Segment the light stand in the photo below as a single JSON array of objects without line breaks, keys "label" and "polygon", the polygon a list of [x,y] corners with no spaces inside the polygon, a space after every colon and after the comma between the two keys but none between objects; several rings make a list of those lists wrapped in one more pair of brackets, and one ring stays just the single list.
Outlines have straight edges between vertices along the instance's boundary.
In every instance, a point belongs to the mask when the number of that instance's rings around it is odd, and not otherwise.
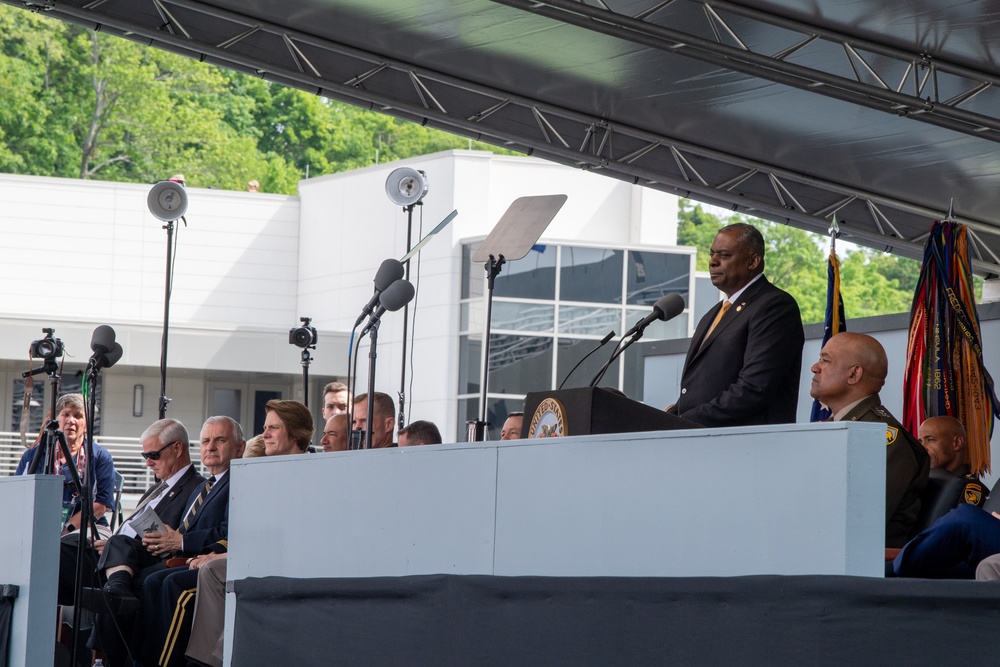
[{"label": "light stand", "polygon": [[[407,167],[402,167],[390,172],[386,182],[386,194],[392,202],[403,207],[407,215],[407,231],[406,248],[407,256],[404,262],[404,279],[409,280],[410,274],[410,253],[412,242],[413,211],[415,207],[422,204],[422,200],[428,191],[428,180],[425,172]],[[406,365],[407,357],[408,322],[408,304],[404,307],[402,329],[402,355],[400,389],[398,393],[399,407],[397,422],[397,429],[405,426]]]},{"label": "light stand", "polygon": [[526,256],[529,251],[567,200],[567,195],[543,195],[517,198],[510,206],[473,255],[472,262],[483,262],[488,278],[487,304],[484,347],[482,366],[480,405],[480,420],[468,422],[467,441],[485,441],[487,425],[486,419],[489,366],[490,332],[494,284],[505,262],[517,260]]},{"label": "light stand", "polygon": [[166,223],[163,227],[167,232],[166,265],[163,327],[162,331],[160,373],[161,371],[161,390],[159,400],[159,419],[164,419],[166,415],[166,408],[171,399],[166,397],[166,383],[169,318],[169,308],[172,289],[172,280],[173,258],[175,251],[174,231],[176,220],[182,220],[186,224],[184,217],[188,204],[187,196],[183,183],[175,180],[168,180],[155,184],[147,196],[147,206],[154,217]]}]

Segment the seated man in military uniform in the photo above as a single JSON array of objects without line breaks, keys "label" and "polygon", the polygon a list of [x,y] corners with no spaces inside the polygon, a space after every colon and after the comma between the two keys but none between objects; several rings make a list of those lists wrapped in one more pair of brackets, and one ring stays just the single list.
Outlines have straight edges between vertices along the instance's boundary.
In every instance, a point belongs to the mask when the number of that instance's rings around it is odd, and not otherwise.
[{"label": "seated man in military uniform", "polygon": [[929,455],[931,468],[944,470],[956,476],[963,477],[966,482],[961,495],[962,502],[981,507],[985,501],[989,491],[976,474],[971,472],[967,453],[965,428],[959,420],[951,416],[936,416],[926,419],[920,426],[917,434],[921,444]]},{"label": "seated man in military uniform", "polygon": [[813,374],[810,395],[830,409],[833,421],[850,421],[879,422],[887,425],[886,520],[885,545],[890,548],[902,547],[920,512],[920,493],[926,485],[930,468],[928,454],[920,444],[882,405],[878,393],[884,384],[888,369],[887,356],[881,344],[870,336],[856,333],[844,332],[832,337],[821,350],[820,359],[810,368]]}]

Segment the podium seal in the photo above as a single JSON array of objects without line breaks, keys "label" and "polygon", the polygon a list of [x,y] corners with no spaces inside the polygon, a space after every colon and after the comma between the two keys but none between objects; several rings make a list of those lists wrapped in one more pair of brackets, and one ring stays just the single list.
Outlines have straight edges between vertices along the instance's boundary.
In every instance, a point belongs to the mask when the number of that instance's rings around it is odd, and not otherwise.
[{"label": "podium seal", "polygon": [[564,407],[560,401],[554,398],[545,398],[538,406],[533,414],[528,433],[528,438],[560,437],[568,435]]}]

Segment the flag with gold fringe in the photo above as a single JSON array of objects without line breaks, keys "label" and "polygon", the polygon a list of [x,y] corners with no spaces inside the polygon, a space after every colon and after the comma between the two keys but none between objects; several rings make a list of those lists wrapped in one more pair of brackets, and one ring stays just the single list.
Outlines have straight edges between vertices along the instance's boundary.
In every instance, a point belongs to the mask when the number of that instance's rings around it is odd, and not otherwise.
[{"label": "flag with gold fringe", "polygon": [[904,375],[903,400],[903,426],[915,435],[921,423],[928,417],[948,415],[957,418],[966,427],[966,439],[971,471],[980,475],[990,470],[990,444],[995,416],[1000,413],[992,379],[984,364],[980,323],[976,308],[966,227],[950,221],[933,223],[928,240],[912,306]]},{"label": "flag with gold fringe", "polygon": [[[836,251],[836,233],[831,233],[831,247],[828,262],[828,281],[825,316],[823,337],[821,347],[833,336],[846,330],[846,322],[844,305],[840,291],[840,266]],[[811,411],[810,422],[826,421],[831,415],[831,411],[815,399]]]}]

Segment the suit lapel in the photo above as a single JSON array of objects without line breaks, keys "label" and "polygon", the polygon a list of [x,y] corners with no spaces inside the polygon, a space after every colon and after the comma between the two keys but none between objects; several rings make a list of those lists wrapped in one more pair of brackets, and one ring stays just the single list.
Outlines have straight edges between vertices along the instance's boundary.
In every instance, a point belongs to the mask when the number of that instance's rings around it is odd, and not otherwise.
[{"label": "suit lapel", "polygon": [[[764,287],[769,284],[765,276],[762,277],[745,290],[733,304],[704,342],[697,345],[690,357],[688,365],[696,359],[734,322],[742,316],[744,312],[750,305]],[[702,332],[708,329],[722,305],[722,301],[710,311],[711,317],[706,316],[699,325],[694,339],[699,342],[703,336]]]}]

